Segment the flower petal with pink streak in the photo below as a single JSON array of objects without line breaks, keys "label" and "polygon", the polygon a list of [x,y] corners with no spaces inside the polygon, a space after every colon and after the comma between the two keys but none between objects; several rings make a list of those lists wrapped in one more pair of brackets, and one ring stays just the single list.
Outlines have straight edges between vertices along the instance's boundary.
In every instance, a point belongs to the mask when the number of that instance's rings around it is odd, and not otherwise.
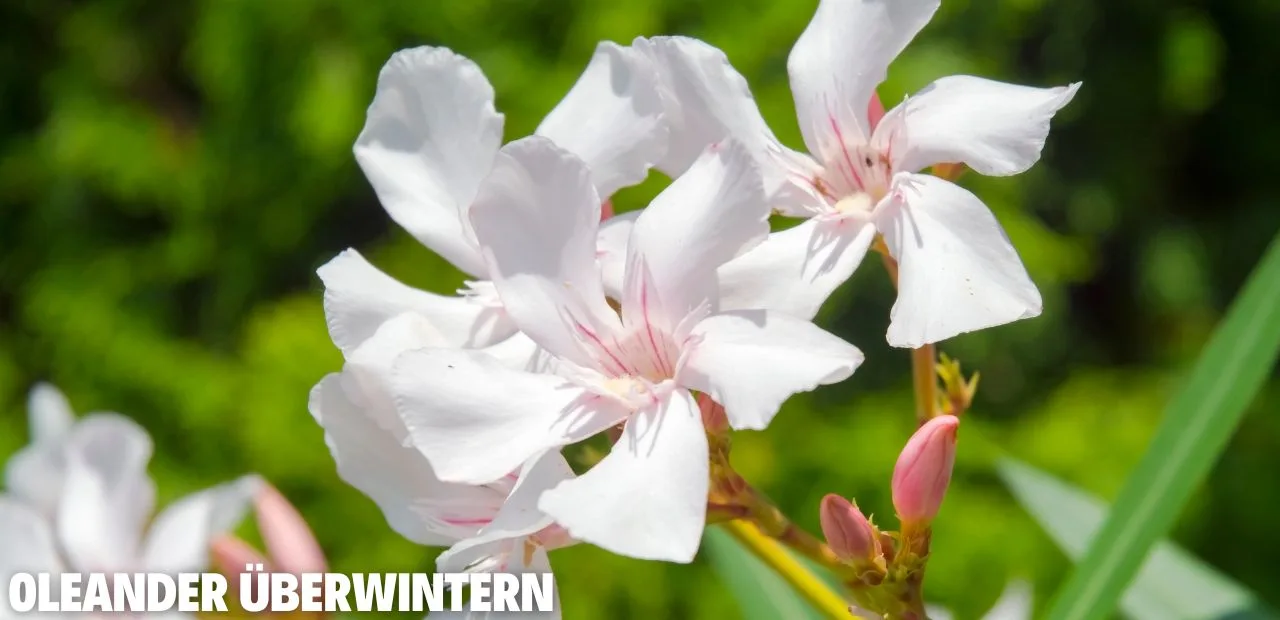
[{"label": "flower petal with pink streak", "polygon": [[698,549],[705,521],[708,486],[708,446],[697,404],[689,392],[678,389],[652,406],[637,412],[627,421],[623,434],[608,456],[580,477],[562,483],[542,496],[538,506],[577,539],[628,557],[686,563],[692,561]]}]

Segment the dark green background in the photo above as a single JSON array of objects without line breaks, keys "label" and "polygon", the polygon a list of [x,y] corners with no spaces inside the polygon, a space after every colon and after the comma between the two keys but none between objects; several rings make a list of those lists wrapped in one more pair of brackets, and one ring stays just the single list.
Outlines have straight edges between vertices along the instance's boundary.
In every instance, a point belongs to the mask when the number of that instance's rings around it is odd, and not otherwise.
[{"label": "dark green background", "polygon": [[[671,33],[701,37],[724,50],[749,81],[774,129],[792,146],[800,146],[786,80],[786,55],[815,8],[811,0],[444,1],[257,0],[141,1],[4,0],[0,5],[0,409],[0,456],[25,442],[24,393],[39,378],[62,385],[78,410],[115,409],[142,420],[158,443],[153,469],[165,500],[252,469],[275,481],[309,517],[337,571],[425,570],[434,555],[393,535],[371,502],[341,483],[305,403],[310,386],[342,361],[325,334],[316,267],[345,247],[356,247],[403,280],[442,293],[458,287],[462,276],[389,222],[349,152],[382,63],[395,49],[420,44],[446,45],[478,61],[495,85],[509,140],[528,134],[573,82],[598,40]],[[1143,450],[1168,395],[1280,222],[1275,179],[1279,173],[1280,4],[1270,0],[1171,2],[1156,0],[947,0],[936,18],[894,66],[881,94],[890,104],[939,76],[963,72],[1043,87],[1084,80],[1077,99],[1057,116],[1042,163],[1019,178],[963,178],[999,215],[1046,299],[1043,317],[947,341],[942,348],[983,373],[980,395],[962,436],[956,480],[937,527],[927,590],[931,598],[973,618],[990,605],[1011,576],[1032,577],[1042,600],[1063,576],[1067,561],[1015,505],[991,472],[990,459],[1003,449],[1109,498]],[[883,342],[893,292],[874,256],[828,304],[818,321],[865,349],[868,363],[846,383],[792,400],[768,431],[736,436],[738,467],[806,526],[816,528],[816,502],[827,491],[851,495],[892,526],[887,479],[913,422],[908,355]],[[1279,604],[1280,425],[1274,380],[1177,528],[1176,538],[1215,565]],[[686,567],[630,560],[582,547],[555,553],[567,618],[735,617],[735,604],[705,562]],[[666,183],[655,172],[650,182],[615,198],[621,209],[640,207]]]}]

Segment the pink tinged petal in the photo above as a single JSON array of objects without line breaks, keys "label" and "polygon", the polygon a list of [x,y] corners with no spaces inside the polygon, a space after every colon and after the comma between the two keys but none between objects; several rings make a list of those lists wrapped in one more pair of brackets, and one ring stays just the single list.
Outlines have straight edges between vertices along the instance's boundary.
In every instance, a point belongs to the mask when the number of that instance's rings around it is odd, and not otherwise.
[{"label": "pink tinged petal", "polygon": [[851,276],[866,254],[876,234],[874,225],[851,218],[834,219],[814,218],[786,230],[773,233],[759,245],[721,267],[718,272],[721,310],[751,309],[769,309],[808,319],[813,318],[832,293]]},{"label": "pink tinged petal", "polygon": [[708,485],[708,447],[698,408],[691,394],[684,390],[675,390],[670,396],[651,407],[637,412],[628,420],[623,434],[608,456],[586,473],[543,494],[538,506],[575,538],[615,553],[637,558],[688,563],[695,556],[704,526]]},{"label": "pink tinged petal", "polygon": [[526,539],[552,524],[552,519],[537,508],[538,501],[544,492],[567,480],[574,479],[574,474],[559,451],[551,450],[527,463],[521,468],[518,481],[500,510],[488,525],[474,536],[459,542],[437,558],[437,569],[442,572],[461,572],[475,565],[495,550],[495,543],[509,543],[496,546],[509,548],[513,556],[508,560],[520,560],[523,555]]},{"label": "pink tinged petal", "polygon": [[411,443],[429,460],[438,476],[444,481],[482,485],[498,480],[546,450],[581,441],[619,422],[628,412],[612,400],[591,394],[559,377],[511,370],[496,359],[474,351],[437,349],[407,352],[396,361],[393,378],[399,414],[407,427]]},{"label": "pink tinged petal", "polygon": [[627,246],[635,221],[643,211],[636,210],[617,215],[602,221],[597,238],[597,259],[600,265],[604,291],[607,296],[616,300],[621,300],[627,257]]},{"label": "pink tinged petal", "polygon": [[[636,221],[628,246],[629,260],[625,288],[630,298],[622,300],[625,312],[641,307],[643,300],[633,296],[649,291],[666,313],[667,329],[671,329],[692,311],[715,299],[717,269],[765,239],[769,232],[769,209],[762,192],[758,168],[741,144],[731,141],[708,149],[688,171],[678,178],[645,209]],[[644,287],[637,280],[647,275],[650,279]]]},{"label": "pink tinged petal", "polygon": [[482,278],[486,271],[461,213],[473,199],[482,179],[488,174],[502,139],[504,116],[495,111],[493,88],[475,63],[444,48],[420,47],[396,52],[381,70],[374,99],[369,108],[366,123],[353,148],[358,162],[390,217],[424,244],[462,270]]},{"label": "pink tinged petal", "polygon": [[929,175],[901,174],[895,179],[895,197],[879,217],[878,225],[890,251],[899,263],[899,289],[887,335],[890,346],[915,348],[969,332],[1040,315],[1042,307],[1040,294],[1028,275],[1010,241],[990,210],[975,195],[952,183]]},{"label": "pink tinged petal", "polygon": [[619,189],[640,183],[647,177],[649,169],[665,155],[668,130],[663,118],[663,103],[658,88],[658,75],[644,53],[606,41],[599,43],[585,71],[566,96],[538,127],[535,134],[549,138],[559,146],[579,156],[591,169],[591,177],[600,196],[606,199]]},{"label": "pink tinged petal", "polygon": [[491,517],[498,505],[490,489],[443,483],[436,477],[425,458],[414,448],[404,445],[409,435],[396,409],[391,383],[394,361],[402,352],[432,346],[433,329],[420,315],[404,314],[385,322],[374,335],[352,353],[341,373],[328,376],[312,390],[309,406],[314,418],[325,430],[325,437],[342,479],[371,498],[380,507],[392,528],[410,540],[427,545],[448,545],[475,532],[476,526],[457,522]]},{"label": "pink tinged petal", "polygon": [[210,555],[212,567],[222,574],[233,578],[238,585],[238,576],[246,571],[244,566],[257,564],[272,565],[265,556],[246,542],[234,536],[225,534],[214,538],[210,546]]},{"label": "pink tinged petal", "polygon": [[[902,110],[893,116],[904,138],[903,147],[894,153],[896,171],[914,172],[939,163],[963,163],[981,174],[1003,176],[1024,172],[1038,160],[1050,129],[1050,118],[1073,99],[1081,83],[1052,88],[1039,88],[1009,84],[970,76],[952,76],[939,79],[899,106]],[[882,132],[895,130],[887,122]]]},{"label": "pink tinged petal", "polygon": [[606,305],[599,266],[596,260],[600,199],[590,181],[588,169],[581,160],[542,137],[520,139],[504,147],[469,214],[492,274],[493,281],[511,319],[525,334],[551,353],[585,367],[596,367],[602,354],[590,339],[608,340],[619,328],[617,315]]},{"label": "pink tinged petal", "polygon": [[[849,141],[865,142],[871,134],[868,110],[877,86],[884,81],[889,64],[928,22],[939,6],[939,0],[821,0],[813,18],[794,46],[788,59],[788,67],[800,128],[809,151],[827,161],[837,161],[842,146],[850,146]],[[845,145],[837,139],[836,132],[843,134]]]},{"label": "pink tinged petal", "polygon": [[255,509],[260,532],[275,568],[282,571],[297,574],[309,572],[326,572],[327,563],[323,551],[307,523],[293,505],[271,484],[263,484],[255,500]]},{"label": "pink tinged petal", "polygon": [[722,51],[700,40],[677,36],[637,38],[632,45],[651,59],[657,68],[666,109],[666,119],[670,130],[668,151],[658,168],[670,176],[677,177],[693,165],[707,147],[728,138],[741,142],[754,157],[762,157],[768,145],[777,142],[760,113],[745,79],[731,64]]},{"label": "pink tinged petal", "polygon": [[905,523],[925,524],[935,517],[945,496],[951,477],[954,464],[957,434],[959,419],[951,415],[940,415],[929,420],[914,433],[901,453],[895,466],[892,482],[892,498],[895,509],[900,519]]},{"label": "pink tinged petal", "polygon": [[[65,568],[59,555],[54,533],[45,517],[32,507],[12,497],[0,495],[0,581],[8,585],[10,576],[16,573],[60,572]],[[0,616],[6,610],[8,599],[7,595],[0,603]]]},{"label": "pink tinged petal", "polygon": [[46,383],[40,383],[32,388],[28,398],[28,415],[32,442],[37,443],[56,439],[64,435],[74,422],[74,413],[65,395],[53,385]]},{"label": "pink tinged petal", "polygon": [[[490,514],[496,507],[494,494],[486,488],[440,482],[425,458],[416,449],[403,445],[403,438],[408,435],[398,417],[394,420],[401,428],[399,435],[383,426],[370,409],[356,404],[364,398],[360,389],[342,380],[343,376],[335,373],[324,378],[311,392],[309,408],[314,418],[325,429],[325,439],[341,479],[375,501],[391,528],[407,539],[420,544],[432,546],[450,545],[460,539],[473,534],[477,527],[450,523],[445,519]],[[475,510],[461,510],[456,507],[473,507]]]},{"label": "pink tinged petal", "polygon": [[347,249],[316,271],[325,285],[324,304],[327,324],[333,342],[347,355],[368,338],[386,321],[404,312],[416,313],[428,319],[436,330],[435,345],[449,347],[484,347],[506,338],[515,332],[515,327],[500,307],[483,304],[464,297],[439,295],[407,286],[376,268],[354,249]]},{"label": "pink tinged petal", "polygon": [[214,539],[234,529],[243,519],[253,499],[262,487],[262,480],[256,476],[245,476],[239,479],[189,495],[175,502],[158,514],[148,533],[143,553],[145,571],[175,573],[182,572],[199,572],[208,568],[210,545]]},{"label": "pink tinged petal", "polygon": [[70,565],[83,571],[105,570],[128,567],[137,556],[143,527],[151,515],[155,502],[155,487],[146,470],[152,451],[151,438],[135,422],[118,414],[94,413],[85,417],[69,432],[65,446],[66,468],[54,520],[57,536]]},{"label": "pink tinged petal", "polygon": [[723,404],[732,428],[762,430],[767,426],[782,404],[791,395],[841,381],[849,377],[863,361],[863,355],[858,349],[810,322],[780,313],[762,310],[739,310],[714,315],[705,319],[694,328],[690,338],[692,348],[684,361],[679,381],[690,388],[708,393],[716,401]]}]

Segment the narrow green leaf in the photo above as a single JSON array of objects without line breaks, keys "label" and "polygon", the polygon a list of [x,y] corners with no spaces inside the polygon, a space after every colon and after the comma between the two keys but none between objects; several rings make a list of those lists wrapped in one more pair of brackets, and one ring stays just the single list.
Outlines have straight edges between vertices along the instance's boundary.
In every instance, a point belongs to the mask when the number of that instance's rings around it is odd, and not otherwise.
[{"label": "narrow green leaf", "polygon": [[[1160,541],[1124,594],[1120,604],[1126,615],[1135,620],[1212,620],[1226,618],[1237,620],[1261,620],[1277,618],[1275,612],[1267,609],[1254,593],[1169,541]],[[1014,459],[1002,459],[998,465],[999,473],[1017,499],[1074,562],[1084,555],[1089,543],[1106,517],[1108,507],[1103,501],[1044,472]]]},{"label": "narrow green leaf", "polygon": [[704,535],[703,548],[708,552],[712,564],[740,605],[744,620],[774,620],[781,618],[799,620],[821,620],[822,616],[803,599],[780,577],[753,555],[742,547],[730,534],[717,527],[707,527]]},{"label": "narrow green leaf", "polygon": [[1056,597],[1047,618],[1051,620],[1101,620],[1109,616],[1156,541],[1166,536],[1196,486],[1200,484],[1226,445],[1246,410],[1274,366],[1280,340],[1280,245],[1279,235],[1256,267],[1193,368],[1184,385],[1171,402],[1145,455],[1126,481],[1110,515],[1069,580]]}]

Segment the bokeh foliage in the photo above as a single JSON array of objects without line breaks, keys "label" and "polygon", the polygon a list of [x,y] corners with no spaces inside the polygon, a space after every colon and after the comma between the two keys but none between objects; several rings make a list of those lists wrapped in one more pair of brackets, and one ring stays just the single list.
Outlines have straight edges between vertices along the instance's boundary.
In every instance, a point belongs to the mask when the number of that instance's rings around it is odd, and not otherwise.
[{"label": "bokeh foliage", "polygon": [[[443,293],[458,287],[462,276],[389,223],[349,153],[382,62],[396,49],[421,44],[446,45],[478,61],[495,85],[509,140],[528,134],[573,82],[598,40],[668,33],[694,35],[720,46],[748,79],[774,129],[790,144],[800,145],[785,74],[786,55],[817,3],[776,0],[510,0],[350,2],[346,0],[97,0],[8,0],[0,6],[0,341],[0,458],[25,442],[24,395],[33,380],[48,379],[65,388],[78,410],[113,408],[138,418],[156,437],[154,472],[165,500],[250,470],[265,474],[298,503],[341,572],[427,569],[434,555],[392,534],[373,504],[341,482],[306,406],[308,388],[342,361],[326,336],[314,268],[348,245],[407,282]],[[998,213],[1046,298],[1043,317],[945,342],[944,349],[984,376],[961,446],[955,485],[938,524],[927,592],[966,619],[986,610],[1012,575],[1032,578],[1045,596],[1064,574],[1065,558],[1017,507],[992,472],[993,457],[1005,450],[1109,499],[1143,451],[1175,381],[1280,223],[1272,177],[1280,167],[1275,79],[1280,5],[1264,1],[946,0],[937,18],[892,68],[881,97],[892,103],[943,74],[968,73],[1046,87],[1083,79],[1079,97],[1057,117],[1042,163],[1019,178],[963,178]],[[912,424],[908,355],[883,343],[893,291],[873,259],[826,306],[819,322],[864,348],[868,363],[845,384],[793,399],[768,431],[735,437],[738,468],[806,526],[817,529],[817,501],[826,491],[850,495],[891,524],[887,480]],[[1280,602],[1280,531],[1273,525],[1280,489],[1267,474],[1280,468],[1275,378],[1181,523],[1174,538],[1273,603]],[[703,558],[690,567],[634,561],[582,546],[555,553],[568,618],[737,617],[737,608]],[[640,207],[666,183],[657,175],[614,199],[623,209]]]}]

